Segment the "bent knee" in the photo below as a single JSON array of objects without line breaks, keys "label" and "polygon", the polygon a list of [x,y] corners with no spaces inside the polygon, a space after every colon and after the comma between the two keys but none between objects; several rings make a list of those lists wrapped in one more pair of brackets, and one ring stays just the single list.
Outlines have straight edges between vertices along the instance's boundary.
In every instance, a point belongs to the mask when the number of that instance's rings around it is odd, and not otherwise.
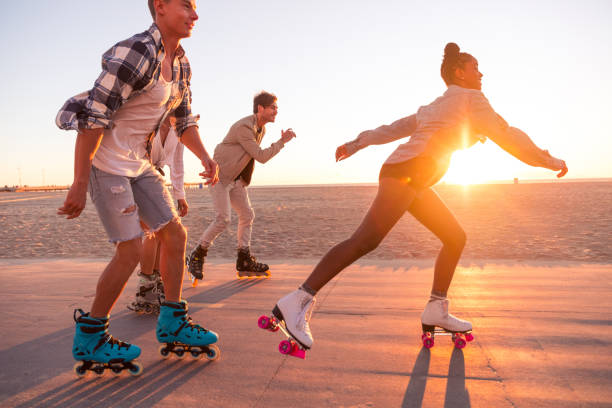
[{"label": "bent knee", "polygon": [[116,247],[116,255],[122,262],[131,263],[135,266],[140,260],[142,252],[142,246],[141,239],[140,238],[118,243]]},{"label": "bent knee", "polygon": [[464,230],[462,229],[457,231],[450,237],[443,241],[444,245],[450,248],[458,251],[462,251],[466,244],[467,240],[467,236]]},{"label": "bent knee", "polygon": [[379,245],[383,238],[376,236],[371,235],[369,236],[354,236],[349,239],[353,247],[360,257],[376,249]]},{"label": "bent knee", "polygon": [[185,242],[187,238],[187,233],[185,228],[181,223],[180,219],[176,218],[171,221],[159,231],[160,236],[166,241],[173,242]]},{"label": "bent knee", "polygon": [[226,215],[216,215],[213,221],[214,224],[219,228],[225,229],[230,223],[230,217]]}]

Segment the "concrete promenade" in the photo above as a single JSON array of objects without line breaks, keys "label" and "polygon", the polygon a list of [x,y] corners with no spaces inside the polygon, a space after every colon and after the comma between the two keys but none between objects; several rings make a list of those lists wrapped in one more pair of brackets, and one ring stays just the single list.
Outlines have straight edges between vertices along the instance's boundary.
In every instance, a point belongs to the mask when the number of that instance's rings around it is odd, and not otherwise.
[{"label": "concrete promenade", "polygon": [[452,314],[473,321],[475,340],[462,350],[455,350],[449,337],[438,337],[432,350],[422,348],[420,340],[420,314],[428,298],[432,276],[432,261],[364,261],[345,270],[319,294],[311,325],[316,343],[303,360],[279,354],[276,347],[284,336],[257,328],[257,317],[270,311],[278,298],[299,286],[317,261],[271,262],[273,277],[269,280],[236,280],[231,261],[213,260],[204,282],[194,289],[185,281],[184,297],[189,303],[192,320],[220,333],[221,360],[161,359],[155,337],[155,316],[134,314],[125,308],[134,295],[137,281],[135,273],[113,311],[110,328],[114,336],[141,346],[144,371],[140,377],[104,375],[77,380],[72,371],[74,363],[71,353],[74,308],[89,309],[98,276],[106,264],[106,260],[0,260],[0,407],[11,407],[313,407],[612,407],[612,265],[465,262],[457,271],[450,294]]}]

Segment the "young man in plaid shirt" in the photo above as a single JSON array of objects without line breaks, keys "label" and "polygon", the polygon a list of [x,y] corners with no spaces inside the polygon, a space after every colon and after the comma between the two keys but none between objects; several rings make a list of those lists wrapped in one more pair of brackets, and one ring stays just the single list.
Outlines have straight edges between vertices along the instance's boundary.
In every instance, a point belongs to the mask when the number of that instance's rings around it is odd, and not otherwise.
[{"label": "young man in plaid shirt", "polygon": [[157,339],[163,343],[183,343],[175,351],[190,351],[190,345],[214,359],[218,353],[216,346],[207,346],[219,340],[217,334],[191,322],[187,312],[187,303],[181,299],[186,234],[163,179],[149,162],[151,137],[169,114],[176,116],[176,129],[182,143],[200,159],[205,170],[200,174],[210,185],[218,182],[218,166],[210,157],[201,141],[195,119],[191,114],[190,65],[180,44],[180,39],[189,37],[196,20],[195,0],[149,0],[149,7],[155,22],[148,30],[118,43],[102,56],[102,72],[91,89],[68,100],[57,115],[56,123],[61,129],[78,131],[75,153],[75,179],[58,214],[71,219],[78,217],[85,207],[87,189],[110,240],[116,245],[115,254],[99,279],[94,300],[89,313],[80,312],[77,322],[73,353],[74,359],[85,362],[76,371],[81,376],[89,369],[128,369],[133,374],[140,374],[142,368],[131,361],[140,355],[140,347],[114,339],[108,332],[109,313],[139,261],[142,245],[141,219],[162,242],[161,261],[161,276],[164,284],[166,301],[162,304],[157,327]]}]

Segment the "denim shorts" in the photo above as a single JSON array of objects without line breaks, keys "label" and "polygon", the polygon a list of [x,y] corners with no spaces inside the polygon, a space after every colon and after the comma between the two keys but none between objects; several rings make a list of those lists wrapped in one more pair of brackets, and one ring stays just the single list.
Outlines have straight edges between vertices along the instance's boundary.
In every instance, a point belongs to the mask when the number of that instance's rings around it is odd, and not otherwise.
[{"label": "denim shorts", "polygon": [[140,224],[141,219],[153,231],[157,231],[174,219],[178,217],[172,198],[160,174],[151,167],[137,177],[129,177],[110,174],[92,166],[89,184],[89,194],[97,210],[100,219],[107,233],[110,242],[115,243],[123,242],[142,237],[144,233]]}]

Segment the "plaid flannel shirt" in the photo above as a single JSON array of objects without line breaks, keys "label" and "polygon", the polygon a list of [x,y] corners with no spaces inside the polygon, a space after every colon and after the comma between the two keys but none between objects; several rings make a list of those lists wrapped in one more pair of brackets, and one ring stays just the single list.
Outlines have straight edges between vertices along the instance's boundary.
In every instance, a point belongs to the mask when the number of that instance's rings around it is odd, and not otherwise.
[{"label": "plaid flannel shirt", "polygon": [[[102,128],[108,129],[113,126],[113,115],[127,100],[154,87],[159,79],[162,61],[165,55],[161,33],[154,23],[148,30],[116,44],[102,56],[102,71],[91,90],[78,94],[65,102],[56,117],[56,123],[59,128],[66,130],[72,130]],[[197,122],[191,112],[191,92],[190,88],[191,70],[183,49],[179,47],[176,58],[173,62],[173,82],[178,82],[178,97],[169,99],[166,108],[166,113],[162,116],[162,120],[171,112],[177,117],[176,128],[179,138],[187,127],[197,126]]]}]

